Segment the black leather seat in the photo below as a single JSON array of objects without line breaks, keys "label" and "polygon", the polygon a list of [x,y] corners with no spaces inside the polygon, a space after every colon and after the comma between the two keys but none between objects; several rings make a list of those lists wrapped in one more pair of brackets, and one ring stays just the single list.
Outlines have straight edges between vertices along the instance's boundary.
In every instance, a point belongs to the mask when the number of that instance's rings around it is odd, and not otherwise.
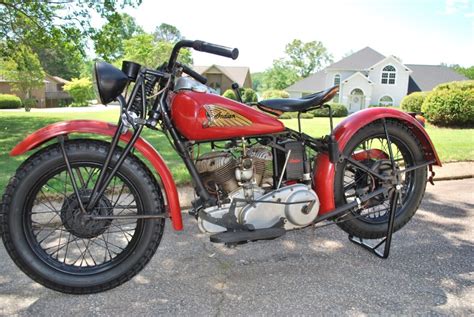
[{"label": "black leather seat", "polygon": [[332,99],[339,89],[338,85],[323,91],[308,95],[299,99],[294,98],[276,99],[272,99],[264,100],[260,101],[257,105],[261,110],[276,114],[278,115],[284,112],[303,112],[310,109],[323,104],[327,102]]}]

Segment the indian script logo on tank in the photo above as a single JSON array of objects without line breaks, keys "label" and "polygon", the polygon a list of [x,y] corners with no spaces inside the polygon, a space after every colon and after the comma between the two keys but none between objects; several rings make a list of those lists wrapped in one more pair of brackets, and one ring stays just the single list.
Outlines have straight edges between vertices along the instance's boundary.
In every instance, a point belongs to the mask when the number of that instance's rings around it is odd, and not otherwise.
[{"label": "indian script logo on tank", "polygon": [[207,120],[203,124],[203,128],[214,127],[230,127],[249,126],[253,123],[249,119],[233,111],[222,106],[210,104],[204,106],[206,112],[206,116]]}]

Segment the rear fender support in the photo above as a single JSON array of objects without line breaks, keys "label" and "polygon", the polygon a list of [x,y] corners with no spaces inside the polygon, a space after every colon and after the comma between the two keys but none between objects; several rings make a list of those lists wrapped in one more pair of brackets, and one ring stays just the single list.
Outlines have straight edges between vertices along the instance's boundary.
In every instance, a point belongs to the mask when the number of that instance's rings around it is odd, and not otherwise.
[{"label": "rear fender support", "polygon": [[[434,165],[441,166],[441,163],[431,140],[426,131],[418,121],[408,114],[395,109],[385,108],[369,108],[353,114],[338,124],[334,130],[334,135],[339,145],[339,149],[341,154],[346,145],[355,133],[365,126],[375,121],[383,118],[400,121],[410,129],[419,140],[422,146],[426,162],[434,161]],[[320,200],[321,205],[320,214],[322,215],[336,208],[335,203],[334,181],[336,165],[330,162],[327,152],[317,155],[314,173],[314,189]]]},{"label": "rear fender support", "polygon": [[[93,120],[70,120],[51,124],[36,131],[27,137],[13,148],[10,153],[10,156],[16,156],[21,155],[40,146],[46,142],[58,136],[74,133],[86,133],[113,136],[118,126],[105,122]],[[177,189],[171,173],[165,162],[161,156],[150,143],[140,137],[137,141],[134,147],[150,162],[161,179],[166,198],[168,210],[174,230],[183,230],[183,225],[181,211]],[[129,131],[119,137],[122,142],[129,142],[133,134]]]}]

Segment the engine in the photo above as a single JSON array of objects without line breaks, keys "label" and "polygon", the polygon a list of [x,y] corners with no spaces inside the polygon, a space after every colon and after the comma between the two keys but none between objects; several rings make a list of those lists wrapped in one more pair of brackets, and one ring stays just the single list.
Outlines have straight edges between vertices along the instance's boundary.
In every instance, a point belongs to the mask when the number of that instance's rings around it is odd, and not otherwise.
[{"label": "engine", "polygon": [[[254,229],[259,229],[272,227],[280,221],[284,221],[284,228],[288,230],[307,226],[316,218],[319,210],[319,200],[315,192],[306,185],[293,182],[303,179],[302,146],[291,142],[282,143],[280,147],[285,149],[289,154],[286,158],[284,150],[282,155],[277,155],[278,172],[283,175],[285,181],[294,180],[283,184],[280,188],[274,190],[273,171],[273,157],[271,149],[260,144],[248,147],[243,143],[242,149],[236,147],[227,150],[213,151],[199,156],[196,161],[196,167],[208,192],[216,197],[218,201],[217,206],[210,207],[203,210],[209,216],[215,218],[221,218],[230,212],[230,207],[233,201],[238,201],[233,210],[235,218],[239,224],[246,225]],[[200,218],[198,220],[200,231],[212,233],[225,231],[227,228]],[[281,169],[286,166],[285,170]]]},{"label": "engine", "polygon": [[272,173],[272,155],[269,149],[262,147],[253,147],[247,150],[245,154],[237,158],[231,152],[225,151],[218,151],[206,153],[199,157],[196,163],[196,167],[208,192],[221,199],[227,198],[243,187],[247,190],[247,196],[250,200],[253,196],[252,192],[254,188],[259,188],[263,190],[271,188],[273,184]]}]

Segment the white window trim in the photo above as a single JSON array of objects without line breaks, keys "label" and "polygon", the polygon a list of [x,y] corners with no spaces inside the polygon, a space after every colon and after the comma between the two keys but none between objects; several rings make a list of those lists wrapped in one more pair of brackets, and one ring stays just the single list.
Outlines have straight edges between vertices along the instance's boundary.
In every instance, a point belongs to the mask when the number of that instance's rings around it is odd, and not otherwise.
[{"label": "white window trim", "polygon": [[[396,85],[397,81],[397,74],[398,72],[396,67],[392,64],[388,64],[383,67],[382,68],[380,76],[380,84],[382,85]],[[394,71],[384,71],[383,69],[389,66],[391,66],[396,70]],[[390,82],[390,75],[391,73],[395,74],[394,83],[392,84]],[[382,82],[384,73],[387,73],[387,83],[384,83]]]},{"label": "white window trim", "polygon": [[379,104],[380,106],[381,102],[381,99],[385,97],[390,97],[392,101],[392,105],[391,106],[395,105],[394,104],[394,99],[391,95],[386,94],[382,95],[379,99],[378,105]]}]

